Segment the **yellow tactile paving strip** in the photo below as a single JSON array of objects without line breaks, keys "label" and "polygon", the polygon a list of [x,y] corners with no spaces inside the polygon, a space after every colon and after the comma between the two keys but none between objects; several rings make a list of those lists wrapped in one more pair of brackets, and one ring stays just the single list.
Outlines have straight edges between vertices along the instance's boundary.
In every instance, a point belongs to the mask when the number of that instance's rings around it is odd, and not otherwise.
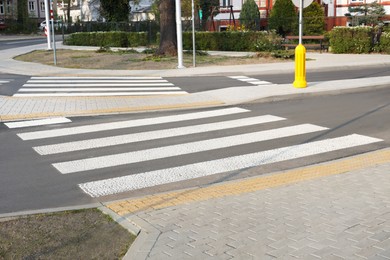
[{"label": "yellow tactile paving strip", "polygon": [[124,107],[113,108],[105,109],[87,110],[63,112],[53,112],[21,114],[0,115],[0,121],[12,121],[29,119],[42,118],[54,117],[61,116],[73,116],[82,115],[111,114],[118,113],[151,111],[171,109],[177,109],[194,108],[215,106],[224,104],[223,102],[215,101],[211,102],[199,102],[178,104],[158,105],[154,106]]},{"label": "yellow tactile paving strip", "polygon": [[191,202],[200,201],[234,195],[237,195],[280,186],[332,175],[340,174],[385,163],[390,162],[390,149],[385,149],[331,162],[291,170],[258,177],[251,178],[214,185],[208,187],[191,189],[147,196],[140,198],[126,200],[109,203],[106,206],[120,215],[125,215],[139,211],[159,209]]}]

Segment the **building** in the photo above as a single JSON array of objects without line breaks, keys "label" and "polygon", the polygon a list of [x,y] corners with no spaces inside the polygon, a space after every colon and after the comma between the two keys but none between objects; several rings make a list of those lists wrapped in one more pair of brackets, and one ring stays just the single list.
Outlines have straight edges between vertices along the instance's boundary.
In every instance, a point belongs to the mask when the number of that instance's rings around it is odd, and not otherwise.
[{"label": "building", "polygon": [[[318,2],[323,7],[326,21],[327,30],[331,30],[335,26],[348,26],[349,24],[348,18],[344,15],[349,12],[347,7],[365,4],[370,4],[376,0],[313,0]],[[213,18],[215,24],[207,26],[211,30],[218,30],[220,31],[225,30],[227,26],[232,25],[239,20],[241,7],[246,0],[220,0],[220,5],[219,7],[220,13]],[[274,4],[276,0],[255,0],[255,3],[259,6],[261,28],[266,28],[267,20]],[[389,16],[383,19],[390,21],[390,0],[378,0],[376,1],[384,7],[387,15]]]},{"label": "building", "polygon": [[[335,26],[345,26],[349,25],[348,19],[345,15],[348,11],[348,7],[364,4],[369,4],[376,0],[313,0],[318,2],[323,7],[327,26],[327,30],[331,30]],[[214,9],[219,10],[217,15],[213,17],[208,27],[211,30],[225,30],[228,26],[237,25],[240,15],[240,11],[245,0],[220,0],[219,6]],[[99,12],[100,0],[70,0],[70,15],[72,18],[72,22],[79,21],[97,21],[101,20]],[[140,0],[136,5],[133,0],[129,2],[131,9],[129,14],[132,21],[141,21],[154,19],[150,8],[155,0]],[[16,19],[17,15],[17,0],[0,0],[0,18],[5,19]],[[45,19],[45,9],[44,0],[28,0],[28,10],[31,17],[37,19],[38,23]],[[259,7],[261,28],[266,28],[268,17],[276,0],[254,0]],[[68,7],[64,0],[54,0],[57,16],[65,21]],[[377,0],[379,4],[383,5],[388,16],[383,19],[390,21],[390,0]]]}]

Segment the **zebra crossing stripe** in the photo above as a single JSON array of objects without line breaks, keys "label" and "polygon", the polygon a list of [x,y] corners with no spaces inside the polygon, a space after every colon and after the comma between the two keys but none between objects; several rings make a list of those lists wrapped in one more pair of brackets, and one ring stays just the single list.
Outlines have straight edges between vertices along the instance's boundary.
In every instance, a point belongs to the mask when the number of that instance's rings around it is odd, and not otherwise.
[{"label": "zebra crossing stripe", "polygon": [[87,79],[94,80],[159,80],[163,78],[161,77],[137,77],[132,76],[128,77],[124,76],[116,77],[38,77],[34,76],[30,78],[32,79],[30,80],[89,80]]},{"label": "zebra crossing stripe", "polygon": [[59,92],[74,91],[72,92],[102,91],[141,91],[149,90],[147,91],[155,90],[153,91],[160,90],[180,90],[180,88],[178,87],[144,87],[124,88],[90,88],[84,87],[86,88],[80,88],[69,87],[65,88],[23,88],[18,91],[21,92],[33,92],[31,91],[38,92],[47,92],[52,91]]},{"label": "zebra crossing stripe", "polygon": [[84,159],[70,161],[51,164],[61,173],[65,174],[85,171],[110,167],[164,158],[200,152],[224,148],[264,141],[297,135],[329,129],[324,127],[308,124],[299,125],[286,127],[275,129],[243,134],[205,140],[174,145],[131,152],[117,154]]},{"label": "zebra crossing stripe", "polygon": [[183,95],[188,94],[187,92],[183,91],[177,91],[171,92],[172,91],[161,92],[134,92],[128,91],[130,92],[104,92],[96,93],[92,92],[84,93],[33,93],[15,94],[12,96],[19,97],[73,97],[78,96],[76,97],[97,96],[138,96],[159,95]]},{"label": "zebra crossing stripe", "polygon": [[175,182],[196,178],[252,167],[315,155],[338,150],[379,142],[384,140],[355,134],[345,136],[312,142],[275,149],[260,152],[204,162],[171,168],[136,174],[79,184],[79,187],[86,193],[92,197],[97,197],[114,194],[144,188]]},{"label": "zebra crossing stripe", "polygon": [[58,117],[56,118],[51,118],[34,120],[22,121],[18,122],[14,122],[4,123],[8,128],[19,128],[35,126],[40,126],[54,124],[67,123],[71,122],[71,120],[67,118],[63,117]]},{"label": "zebra crossing stripe", "polygon": [[0,79],[0,84],[9,83],[9,81],[1,80]]},{"label": "zebra crossing stripe", "polygon": [[57,84],[59,83],[53,84],[25,84],[24,83],[23,88],[25,87],[29,88],[33,87],[77,87],[75,86],[84,87],[107,87],[107,85],[114,87],[128,87],[130,88],[126,88],[132,90],[132,88],[129,87],[145,87],[151,86],[149,87],[164,86],[168,86],[166,87],[174,86],[174,84],[170,83],[112,83],[106,82],[108,83],[94,83],[84,84],[86,83],[78,84],[74,83],[66,84]]},{"label": "zebra crossing stripe", "polygon": [[249,110],[236,107],[232,107],[234,108],[229,108],[212,110],[175,115],[166,116],[151,118],[140,119],[98,124],[57,129],[46,130],[22,133],[16,134],[23,140],[32,140],[66,136],[89,133],[102,131],[119,129],[161,124],[199,119],[209,118],[227,115],[239,114],[240,113],[250,112]]},{"label": "zebra crossing stripe", "polygon": [[273,84],[273,83],[266,81],[262,81],[254,78],[250,78],[246,76],[230,76],[229,78],[235,79],[240,81],[247,82],[254,85],[266,85]]},{"label": "zebra crossing stripe", "polygon": [[[56,79],[54,80],[28,80],[29,83],[24,84],[24,86],[36,86],[47,85],[47,83],[56,83],[56,85],[63,85],[60,83],[112,83],[168,83],[168,81],[166,80],[160,79],[140,80],[136,80],[116,79],[111,80],[91,79],[70,79],[66,80],[62,79]],[[45,83],[43,84],[37,84],[39,83]]]},{"label": "zebra crossing stripe", "polygon": [[147,141],[172,137],[215,131],[241,127],[285,120],[285,118],[269,115],[252,117],[213,123],[203,124],[153,131],[122,135],[100,138],[96,138],[87,140],[70,142],[34,147],[33,148],[36,152],[42,155],[55,154],[91,149],[138,142],[143,141]]}]

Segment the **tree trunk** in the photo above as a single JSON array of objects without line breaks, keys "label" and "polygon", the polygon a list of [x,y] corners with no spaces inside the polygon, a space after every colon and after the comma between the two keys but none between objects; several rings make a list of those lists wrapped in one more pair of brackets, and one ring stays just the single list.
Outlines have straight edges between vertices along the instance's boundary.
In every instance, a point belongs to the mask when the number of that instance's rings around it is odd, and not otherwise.
[{"label": "tree trunk", "polygon": [[69,29],[72,23],[70,14],[71,6],[71,0],[68,0],[67,3],[67,12],[66,16],[68,27]]},{"label": "tree trunk", "polygon": [[160,44],[156,54],[161,55],[169,55],[173,56],[177,55],[177,43],[176,32],[175,9],[175,0],[160,0],[159,4],[160,18]]}]

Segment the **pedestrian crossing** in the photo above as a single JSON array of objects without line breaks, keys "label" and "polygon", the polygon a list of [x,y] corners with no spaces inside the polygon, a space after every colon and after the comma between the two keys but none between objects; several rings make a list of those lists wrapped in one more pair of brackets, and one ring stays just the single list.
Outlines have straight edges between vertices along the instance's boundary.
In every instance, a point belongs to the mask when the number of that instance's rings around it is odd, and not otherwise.
[{"label": "pedestrian crossing", "polygon": [[[378,143],[384,140],[354,133],[338,136],[323,137],[328,128],[308,123],[293,124],[289,119],[274,115],[262,114],[238,107],[188,112],[152,117],[74,126],[72,122],[54,127],[36,126],[32,130],[27,129],[16,134],[25,142],[31,142],[32,149],[41,156],[45,157],[59,174],[65,177],[78,175],[91,179],[74,184],[91,197],[100,197],[202,177],[264,165],[333,152],[342,153],[348,149]],[[275,145],[274,140],[292,139],[282,147]],[[153,170],[147,170],[149,165],[154,165]],[[168,163],[157,164],[163,160]],[[187,155],[187,160],[181,161]]]},{"label": "pedestrian crossing", "polygon": [[26,127],[39,126],[55,124],[60,124],[67,123],[71,122],[71,120],[67,118],[63,117],[56,117],[54,118],[40,119],[34,120],[30,120],[17,122],[3,123],[9,128],[22,128]]},{"label": "pedestrian crossing", "polygon": [[1,85],[11,82],[9,80],[0,80],[0,85]]},{"label": "pedestrian crossing", "polygon": [[19,97],[70,97],[105,96],[140,96],[163,95],[182,95],[187,93],[161,77],[32,77],[12,96]]},{"label": "pedestrian crossing", "polygon": [[254,85],[274,85],[274,84],[270,82],[257,79],[248,77],[246,76],[229,76],[229,78],[238,80],[244,82]]}]

